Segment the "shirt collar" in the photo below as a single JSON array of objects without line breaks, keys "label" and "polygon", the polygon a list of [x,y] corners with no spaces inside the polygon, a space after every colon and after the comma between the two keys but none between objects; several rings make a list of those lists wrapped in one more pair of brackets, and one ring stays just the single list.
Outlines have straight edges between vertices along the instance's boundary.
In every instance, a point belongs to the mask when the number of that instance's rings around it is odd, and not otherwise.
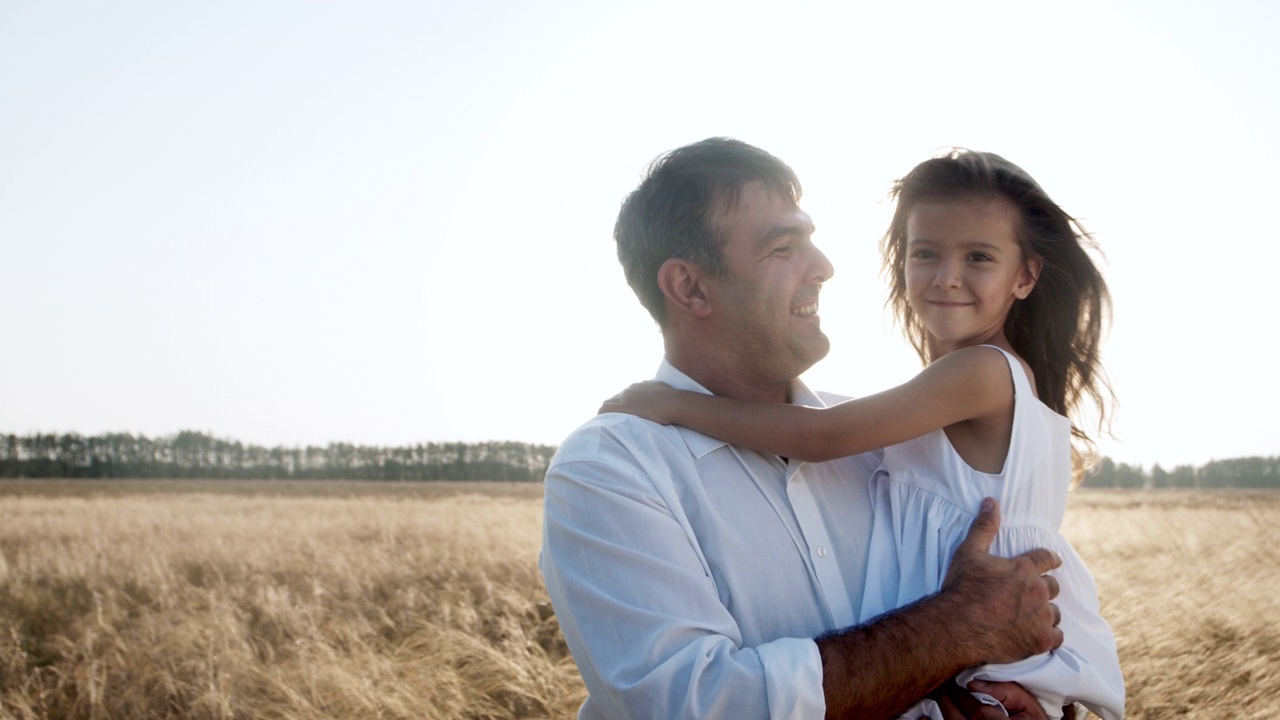
[{"label": "shirt collar", "polygon": [[[708,394],[712,393],[674,366],[664,357],[654,378],[678,389]],[[676,426],[693,456],[699,460],[709,453],[729,443],[706,435],[684,427]],[[790,391],[792,403],[810,407],[827,407],[826,403],[797,378],[792,381]]]}]

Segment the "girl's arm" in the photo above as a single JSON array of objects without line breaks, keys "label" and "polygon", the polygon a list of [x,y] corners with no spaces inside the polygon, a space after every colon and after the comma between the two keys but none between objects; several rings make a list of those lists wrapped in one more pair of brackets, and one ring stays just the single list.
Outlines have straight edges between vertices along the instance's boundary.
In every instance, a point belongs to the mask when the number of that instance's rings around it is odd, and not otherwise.
[{"label": "girl's arm", "polygon": [[1009,410],[1014,392],[1008,363],[1000,351],[976,347],[957,350],[935,361],[908,382],[880,393],[822,409],[795,405],[749,401],[678,390],[659,382],[638,383],[605,402],[599,412],[620,412],[636,415],[659,423],[681,425],[739,446],[810,462],[818,462],[893,445],[961,421],[986,417]]}]

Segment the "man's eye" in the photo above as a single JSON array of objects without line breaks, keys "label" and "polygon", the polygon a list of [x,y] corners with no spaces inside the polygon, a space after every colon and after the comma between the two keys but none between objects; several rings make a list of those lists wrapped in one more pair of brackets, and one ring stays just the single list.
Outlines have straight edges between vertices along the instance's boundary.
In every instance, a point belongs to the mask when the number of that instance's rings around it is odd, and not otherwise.
[{"label": "man's eye", "polygon": [[791,245],[781,245],[783,246],[778,246],[773,249],[773,254],[786,254],[791,251]]}]

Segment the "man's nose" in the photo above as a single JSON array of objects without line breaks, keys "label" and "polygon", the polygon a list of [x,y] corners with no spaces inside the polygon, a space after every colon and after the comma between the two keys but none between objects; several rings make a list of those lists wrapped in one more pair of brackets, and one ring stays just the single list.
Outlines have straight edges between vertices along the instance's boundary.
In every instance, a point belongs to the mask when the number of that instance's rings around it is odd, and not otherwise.
[{"label": "man's nose", "polygon": [[834,267],[825,254],[815,245],[810,244],[811,252],[810,265],[812,272],[812,279],[820,283],[825,282],[831,278],[834,274]]}]

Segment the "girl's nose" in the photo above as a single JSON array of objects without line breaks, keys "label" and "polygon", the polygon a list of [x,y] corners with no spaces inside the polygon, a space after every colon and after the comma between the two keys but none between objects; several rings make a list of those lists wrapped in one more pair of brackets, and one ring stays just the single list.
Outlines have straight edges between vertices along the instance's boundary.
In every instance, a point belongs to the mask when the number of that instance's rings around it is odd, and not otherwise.
[{"label": "girl's nose", "polygon": [[953,263],[945,261],[939,264],[937,273],[935,276],[934,285],[939,288],[946,289],[952,289],[960,286],[960,277],[959,268]]}]

